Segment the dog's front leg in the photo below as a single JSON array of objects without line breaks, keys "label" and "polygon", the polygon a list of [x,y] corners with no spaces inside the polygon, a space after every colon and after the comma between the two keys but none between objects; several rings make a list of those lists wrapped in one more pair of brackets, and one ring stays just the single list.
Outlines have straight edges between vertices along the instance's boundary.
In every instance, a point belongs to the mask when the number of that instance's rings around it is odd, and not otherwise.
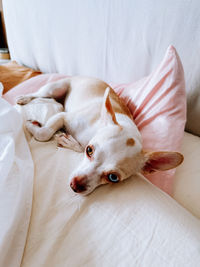
[{"label": "dog's front leg", "polygon": [[62,97],[66,94],[70,84],[70,78],[64,78],[66,79],[62,79],[55,82],[49,83],[43,86],[36,92],[31,94],[23,95],[17,98],[17,104],[23,105],[27,104],[32,100],[36,98],[51,98],[58,99]]},{"label": "dog's front leg", "polygon": [[[26,123],[26,127],[29,132],[33,135],[36,140],[41,141],[49,141],[56,132],[60,129],[64,127],[67,129],[69,124],[70,124],[70,118],[68,118],[68,114],[66,112],[62,112],[53,116],[48,120],[44,126],[42,126],[39,122],[35,121],[27,121]],[[55,135],[55,140],[57,141],[57,145],[61,147],[67,148],[73,150],[77,152],[82,152],[85,150],[84,149],[78,141],[77,141],[68,133],[67,133],[60,132]]]},{"label": "dog's front leg", "polygon": [[56,114],[48,119],[48,121],[42,126],[39,122],[35,121],[27,121],[26,123],[26,127],[29,132],[33,135],[36,140],[41,141],[46,141],[50,140],[55,133],[55,132],[64,127],[68,123],[67,120],[67,114],[66,112],[62,112],[57,114]]}]

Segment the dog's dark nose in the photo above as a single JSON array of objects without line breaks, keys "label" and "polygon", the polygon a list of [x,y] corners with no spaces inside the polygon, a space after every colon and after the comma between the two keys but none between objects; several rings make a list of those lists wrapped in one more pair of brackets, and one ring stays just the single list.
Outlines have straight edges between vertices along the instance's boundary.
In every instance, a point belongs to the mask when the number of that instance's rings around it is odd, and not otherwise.
[{"label": "dog's dark nose", "polygon": [[74,192],[78,193],[82,193],[82,192],[86,191],[87,187],[87,176],[76,176],[78,177],[74,177],[71,182],[70,185],[70,186]]}]

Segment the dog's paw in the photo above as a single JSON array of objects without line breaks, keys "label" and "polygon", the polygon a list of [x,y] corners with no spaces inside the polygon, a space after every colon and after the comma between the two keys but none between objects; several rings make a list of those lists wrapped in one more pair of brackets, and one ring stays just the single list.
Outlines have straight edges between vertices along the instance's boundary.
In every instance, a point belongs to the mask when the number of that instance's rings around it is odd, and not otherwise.
[{"label": "dog's paw", "polygon": [[32,96],[27,96],[26,95],[18,97],[16,103],[17,101],[17,104],[21,105],[25,105],[29,103],[33,98]]},{"label": "dog's paw", "polygon": [[57,142],[57,146],[60,147],[67,148],[75,151],[80,153],[84,151],[84,148],[70,135],[62,132],[60,133],[59,133],[55,135],[55,139]]}]

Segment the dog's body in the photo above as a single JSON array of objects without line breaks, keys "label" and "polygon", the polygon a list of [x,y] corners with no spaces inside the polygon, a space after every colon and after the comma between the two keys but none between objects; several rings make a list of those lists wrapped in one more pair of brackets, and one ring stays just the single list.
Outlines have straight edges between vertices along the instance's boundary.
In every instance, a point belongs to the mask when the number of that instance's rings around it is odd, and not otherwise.
[{"label": "dog's body", "polygon": [[157,170],[165,170],[175,167],[181,163],[183,159],[182,155],[176,152],[166,152],[144,153],[142,150],[142,142],[140,134],[132,119],[131,115],[127,107],[119,98],[113,90],[104,82],[94,78],[78,77],[64,79],[53,83],[48,84],[41,88],[37,93],[20,97],[17,104],[26,104],[36,97],[51,97],[57,99],[65,97],[64,105],[65,111],[57,114],[50,118],[42,128],[39,123],[27,121],[26,127],[38,141],[47,141],[61,128],[65,127],[67,134],[57,134],[57,141],[60,146],[73,149],[80,152],[85,149],[85,155],[84,160],[73,174],[70,180],[70,186],[75,192],[87,194],[94,190],[98,185],[110,182],[115,183],[123,180],[129,177],[133,174],[143,171],[151,172]]},{"label": "dog's body", "polygon": [[[99,120],[101,113],[103,99],[106,88],[109,87],[107,84],[97,79],[92,78],[80,77],[73,77],[75,78],[64,79],[57,82],[51,83],[46,85],[40,89],[37,93],[27,96],[22,97],[18,100],[18,104],[22,104],[27,103],[33,99],[39,97],[51,97],[57,99],[65,96],[64,107],[65,113],[59,114],[54,118],[53,127],[56,129],[54,133],[50,134],[46,133],[46,136],[41,133],[41,131],[35,132],[33,134],[38,141],[46,141],[50,139],[57,130],[65,126],[68,133],[69,133],[85,147],[94,135],[97,130],[99,130]],[[131,114],[128,109],[119,99],[112,89],[110,89],[109,97],[111,100],[113,109],[117,117],[122,116],[124,121],[123,113],[127,118],[130,122],[133,126],[133,122],[131,118]],[[34,131],[33,129],[31,130],[32,125],[28,123],[27,127],[30,131]],[[49,125],[51,120],[46,124]],[[34,127],[36,131],[38,129]]]}]

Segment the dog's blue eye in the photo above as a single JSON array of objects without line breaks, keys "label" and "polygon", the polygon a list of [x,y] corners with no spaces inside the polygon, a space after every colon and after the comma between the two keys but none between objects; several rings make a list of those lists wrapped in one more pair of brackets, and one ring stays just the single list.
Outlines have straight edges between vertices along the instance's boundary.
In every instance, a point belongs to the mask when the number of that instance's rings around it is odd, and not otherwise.
[{"label": "dog's blue eye", "polygon": [[109,174],[108,175],[108,180],[113,183],[115,183],[119,182],[119,178],[116,174],[112,173],[111,173]]}]

